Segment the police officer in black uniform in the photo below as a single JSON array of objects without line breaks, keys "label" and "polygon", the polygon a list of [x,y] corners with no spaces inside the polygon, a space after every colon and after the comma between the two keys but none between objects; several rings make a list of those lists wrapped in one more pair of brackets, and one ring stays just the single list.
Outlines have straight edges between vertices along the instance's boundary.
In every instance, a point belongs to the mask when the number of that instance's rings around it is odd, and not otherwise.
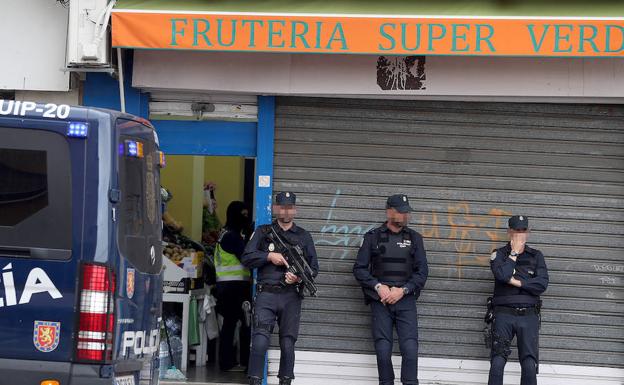
[{"label": "police officer in black uniform", "polygon": [[353,273],[363,289],[366,303],[370,305],[372,314],[372,332],[374,340],[380,385],[393,385],[395,376],[391,359],[393,347],[393,328],[396,326],[402,358],[401,381],[403,385],[418,385],[418,330],[416,300],[424,287],[428,274],[426,255],[422,236],[417,232],[407,227],[409,214],[412,210],[405,195],[400,194],[391,196],[387,199],[386,208],[387,221],[381,226],[372,230],[365,234],[353,268]]},{"label": "police officer in black uniform", "polygon": [[546,290],[549,280],[547,267],[542,252],[526,245],[529,228],[528,216],[514,215],[508,221],[510,242],[504,246],[493,251],[490,262],[495,281],[492,303],[494,310],[490,373],[488,385],[502,385],[505,365],[511,352],[511,341],[516,335],[521,371],[521,385],[537,385],[538,351],[540,320],[539,310],[541,306],[540,295]]},{"label": "police officer in black uniform", "polygon": [[276,195],[273,213],[276,219],[272,224],[260,226],[254,233],[246,247],[242,257],[242,263],[249,268],[257,268],[257,294],[254,305],[254,315],[252,333],[252,344],[248,370],[249,385],[262,385],[264,371],[265,357],[276,320],[279,327],[279,341],[281,352],[278,376],[280,385],[290,385],[294,375],[295,352],[294,346],[298,336],[303,291],[298,277],[287,271],[287,262],[283,255],[279,253],[269,235],[272,227],[284,238],[300,246],[315,277],[318,273],[319,267],[315,247],[310,233],[295,224],[294,219],[296,212],[296,195],[291,192],[282,192]]}]

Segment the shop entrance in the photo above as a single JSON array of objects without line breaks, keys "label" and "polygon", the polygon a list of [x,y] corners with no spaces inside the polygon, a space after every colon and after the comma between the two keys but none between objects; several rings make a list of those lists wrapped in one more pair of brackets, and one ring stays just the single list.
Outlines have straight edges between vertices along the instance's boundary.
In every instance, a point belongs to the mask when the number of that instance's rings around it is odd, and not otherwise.
[{"label": "shop entrance", "polygon": [[[149,119],[155,126],[161,146],[167,157],[162,185],[172,193],[164,217],[168,224],[164,230],[169,232],[165,249],[169,257],[163,259],[166,264],[163,306],[165,313],[171,311],[174,321],[170,321],[178,348],[170,354],[179,363],[188,383],[215,384],[246,384],[245,361],[240,356],[240,346],[250,346],[244,341],[234,342],[229,354],[223,353],[223,357],[231,357],[228,365],[218,358],[219,346],[228,346],[215,337],[218,333],[217,310],[227,313],[243,308],[244,303],[237,304],[243,294],[251,294],[245,287],[233,293],[222,285],[217,289],[213,258],[216,242],[226,219],[227,206],[235,200],[247,205],[252,226],[269,223],[271,219],[270,206],[272,186],[274,123],[274,98],[265,96],[195,93],[167,90],[149,90]],[[231,274],[233,268],[239,276],[239,267],[230,265],[237,260],[228,254],[221,261],[230,260],[221,264],[220,276]],[[233,324],[225,323],[236,329],[241,327],[243,321],[250,321],[248,312]],[[215,304],[217,295],[221,304],[233,305],[226,310]],[[160,354],[167,355],[168,345],[161,345]],[[179,383],[168,378],[160,380],[162,384]],[[223,339],[234,341],[235,337]]]},{"label": "shop entrance", "polygon": [[[253,230],[255,158],[232,156],[168,155],[161,179],[165,204],[163,237],[166,260],[165,281],[163,304],[163,320],[168,329],[169,340],[162,338],[161,349],[171,350],[175,366],[185,374],[188,383],[219,384],[246,384],[245,347],[249,347],[248,324],[251,315],[240,306],[241,320],[224,319],[223,315],[233,302],[239,307],[243,294],[235,291],[217,296],[214,251],[220,234],[228,220],[227,209],[232,202],[241,202],[236,207],[246,206],[250,217],[249,226],[242,230],[243,237],[248,238]],[[218,331],[227,329],[234,330],[234,338],[229,342],[222,340]],[[250,287],[243,300],[251,301],[251,282],[248,286],[242,282],[244,288]],[[231,349],[219,349],[222,344],[231,344]],[[170,377],[166,377],[162,382],[166,384]]]}]

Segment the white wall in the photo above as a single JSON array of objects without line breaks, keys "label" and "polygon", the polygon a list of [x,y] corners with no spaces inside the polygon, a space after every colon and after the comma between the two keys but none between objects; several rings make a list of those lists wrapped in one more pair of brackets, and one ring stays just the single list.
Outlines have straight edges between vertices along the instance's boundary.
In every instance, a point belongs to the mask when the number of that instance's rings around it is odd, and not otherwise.
[{"label": "white wall", "polygon": [[65,60],[68,14],[68,9],[54,0],[2,0],[0,15],[0,36],[2,36],[2,51],[0,63],[0,89],[19,90],[62,91],[69,91],[69,73],[61,71],[65,66]]},{"label": "white wall", "polygon": [[80,105],[81,103],[79,89],[75,89],[68,92],[42,91],[15,91],[15,99],[18,100],[31,101],[39,103],[49,103],[73,105]]},{"label": "white wall", "polygon": [[336,55],[199,52],[137,50],[135,54],[133,85],[145,89],[162,89],[195,90],[236,93],[365,97],[428,98],[502,100],[511,99],[518,101],[546,98],[550,101],[573,102],[586,101],[624,103],[624,59],[535,58],[463,57],[427,57],[425,67],[426,89],[383,91],[377,84],[377,56],[361,55]]}]

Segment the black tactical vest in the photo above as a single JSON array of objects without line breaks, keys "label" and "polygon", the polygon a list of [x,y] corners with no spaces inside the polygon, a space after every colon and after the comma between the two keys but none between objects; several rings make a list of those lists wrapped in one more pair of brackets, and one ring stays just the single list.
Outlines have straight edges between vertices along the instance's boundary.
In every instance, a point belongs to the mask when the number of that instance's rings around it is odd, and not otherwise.
[{"label": "black tactical vest", "polygon": [[[493,295],[495,305],[535,305],[538,301],[540,296],[534,296],[528,292],[520,288],[504,283],[496,281]],[[527,246],[522,254],[518,256],[514,275],[527,279],[535,277],[537,266],[537,260],[536,253]],[[504,255],[508,255],[512,252],[508,245],[499,249]]]},{"label": "black tactical vest", "polygon": [[399,234],[393,234],[388,231],[382,231],[382,229],[375,230],[375,240],[372,245],[371,256],[371,273],[375,277],[382,283],[393,286],[400,287],[406,284],[410,278],[413,272],[414,260],[413,251],[413,243],[410,231],[403,231]]}]

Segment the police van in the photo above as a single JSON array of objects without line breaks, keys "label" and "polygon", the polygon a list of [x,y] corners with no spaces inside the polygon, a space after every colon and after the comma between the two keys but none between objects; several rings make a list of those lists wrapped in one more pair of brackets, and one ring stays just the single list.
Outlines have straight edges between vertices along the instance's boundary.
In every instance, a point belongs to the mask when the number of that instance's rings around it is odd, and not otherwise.
[{"label": "police van", "polygon": [[56,104],[41,104],[25,101],[0,100],[0,384],[57,385],[121,385],[156,384],[158,380],[158,354],[162,292],[162,261],[160,187],[159,176],[164,160],[155,131],[148,121],[126,114],[107,110]]}]

